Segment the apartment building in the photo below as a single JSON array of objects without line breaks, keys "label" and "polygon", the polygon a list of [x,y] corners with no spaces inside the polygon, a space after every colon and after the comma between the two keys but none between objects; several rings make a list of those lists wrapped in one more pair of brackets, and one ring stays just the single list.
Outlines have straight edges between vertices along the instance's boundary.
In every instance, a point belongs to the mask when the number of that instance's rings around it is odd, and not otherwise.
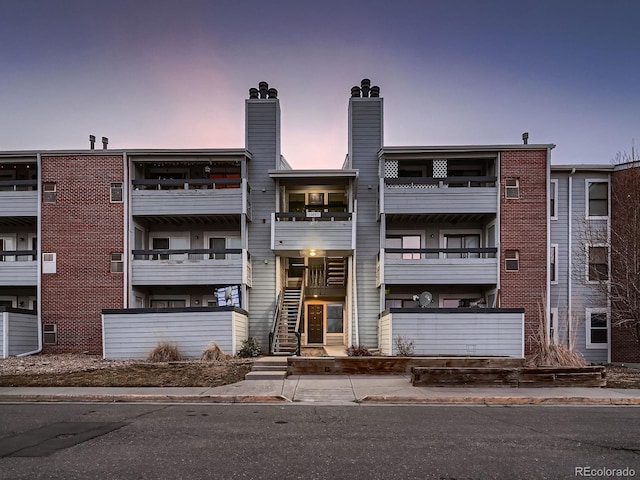
[{"label": "apartment building", "polygon": [[[550,340],[571,342],[593,362],[606,362],[612,335],[601,333],[602,311],[611,307],[590,293],[589,277],[572,281],[570,260],[581,241],[576,224],[593,200],[594,209],[602,207],[584,191],[609,189],[609,170],[551,167],[551,144],[436,146],[384,146],[383,141],[383,101],[379,89],[366,80],[352,88],[348,104],[349,131],[348,154],[342,169],[293,170],[280,153],[280,107],[277,91],[262,81],[246,98],[246,145],[235,149],[161,150],[112,150],[104,141],[103,150],[0,152],[0,214],[3,246],[0,279],[3,356],[31,352],[87,352],[111,358],[143,358],[160,341],[176,342],[186,356],[198,356],[211,340],[233,354],[249,336],[258,339],[266,353],[294,354],[303,346],[320,346],[337,351],[359,343],[388,356],[397,353],[397,341],[413,341],[417,354],[525,356],[547,330]],[[605,253],[600,244],[592,244],[586,270]],[[581,331],[572,319],[579,312],[591,319]],[[608,229],[608,217],[593,214],[590,220]]]}]

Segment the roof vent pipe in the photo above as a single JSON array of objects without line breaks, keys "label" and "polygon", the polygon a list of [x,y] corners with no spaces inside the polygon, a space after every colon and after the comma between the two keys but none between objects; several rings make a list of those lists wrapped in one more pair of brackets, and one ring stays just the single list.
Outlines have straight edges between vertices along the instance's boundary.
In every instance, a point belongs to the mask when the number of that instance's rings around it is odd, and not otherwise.
[{"label": "roof vent pipe", "polygon": [[380,93],[380,89],[379,86],[372,86],[370,90],[370,97],[375,97],[375,98],[379,97]]},{"label": "roof vent pipe", "polygon": [[90,147],[91,150],[93,150],[95,149],[95,145],[96,137],[93,135],[89,135]]},{"label": "roof vent pipe", "polygon": [[370,80],[365,78],[361,82],[362,97],[369,97],[369,93],[371,84]]},{"label": "roof vent pipe", "polygon": [[360,87],[356,86],[353,86],[351,89],[351,97],[353,98],[357,98],[361,96],[361,91]]},{"label": "roof vent pipe", "polygon": [[527,145],[528,143],[529,134],[528,132],[524,132],[522,135],[523,144]]},{"label": "roof vent pipe", "polygon": [[107,147],[109,140],[107,137],[102,137],[103,150],[107,150]]},{"label": "roof vent pipe", "polygon": [[259,89],[260,97],[261,99],[265,99],[267,98],[268,90],[268,84],[266,81],[263,81],[259,82]]},{"label": "roof vent pipe", "polygon": [[259,97],[259,90],[256,88],[250,88],[249,91],[249,98],[252,99],[258,99]]},{"label": "roof vent pipe", "polygon": [[278,95],[277,89],[273,88],[269,88],[267,94],[268,92],[268,98],[271,99],[277,99],[277,93]]}]

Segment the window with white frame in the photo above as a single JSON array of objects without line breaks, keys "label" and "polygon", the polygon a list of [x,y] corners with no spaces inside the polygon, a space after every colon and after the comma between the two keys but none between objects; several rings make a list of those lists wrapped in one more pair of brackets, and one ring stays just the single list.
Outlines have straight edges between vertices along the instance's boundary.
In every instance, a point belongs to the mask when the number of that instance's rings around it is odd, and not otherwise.
[{"label": "window with white frame", "polygon": [[505,192],[506,198],[511,199],[516,199],[520,197],[519,188],[519,178],[506,178],[505,183]]},{"label": "window with white frame", "polygon": [[549,327],[549,343],[558,343],[558,308],[550,308]]},{"label": "window with white frame", "polygon": [[609,280],[608,258],[609,252],[607,246],[601,245],[589,245],[587,248],[587,278],[589,282],[600,282]]},{"label": "window with white frame", "polygon": [[[385,242],[385,248],[392,249],[421,249],[421,236],[414,234],[398,234],[396,235],[387,235]],[[404,252],[402,253],[386,253],[386,259],[421,259],[421,254],[417,252]]]},{"label": "window with white frame", "polygon": [[609,315],[606,308],[586,308],[586,348],[607,348],[609,340]]},{"label": "window with white frame", "polygon": [[505,250],[505,271],[519,271],[519,250]]},{"label": "window with white frame", "polygon": [[123,182],[112,182],[110,185],[110,203],[123,203]]},{"label": "window with white frame", "polygon": [[586,206],[587,218],[606,218],[609,214],[609,203],[608,182],[600,180],[586,180]]},{"label": "window with white frame", "polygon": [[550,281],[553,285],[558,283],[558,261],[557,263],[558,245],[553,243],[550,247],[550,256],[549,254],[550,262],[550,267],[549,265],[550,273]]},{"label": "window with white frame", "polygon": [[[476,249],[480,248],[481,237],[480,233],[444,233],[444,248],[451,249]],[[452,252],[445,252],[445,258],[480,258],[480,253],[466,252],[460,252],[456,253]]]},{"label": "window with white frame", "polygon": [[207,236],[208,248],[216,251],[209,254],[209,259],[235,259],[240,258],[240,254],[228,253],[224,250],[231,249],[241,249],[241,241],[240,237],[229,236],[226,234],[218,234],[209,236]]},{"label": "window with white frame", "polygon": [[558,179],[554,179],[550,181],[549,203],[550,211],[550,218],[555,221],[558,217],[557,207],[558,208],[557,202],[558,198]]}]

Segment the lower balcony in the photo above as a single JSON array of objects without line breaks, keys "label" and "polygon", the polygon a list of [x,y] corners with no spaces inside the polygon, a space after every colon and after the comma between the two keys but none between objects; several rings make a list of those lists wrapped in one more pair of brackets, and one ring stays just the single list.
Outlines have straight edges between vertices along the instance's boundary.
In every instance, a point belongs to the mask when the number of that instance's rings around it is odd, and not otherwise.
[{"label": "lower balcony", "polygon": [[497,248],[447,249],[441,249],[385,249],[380,256],[385,262],[378,261],[378,281],[387,284],[430,284],[451,285],[474,284],[496,284],[498,280],[498,259],[496,258]]},{"label": "lower balcony", "polygon": [[38,283],[38,266],[36,258],[37,254],[35,250],[26,250],[24,251],[4,251],[0,257],[0,286],[7,286],[11,287],[18,286],[36,286]]},{"label": "lower balcony", "polygon": [[272,248],[277,254],[297,256],[302,255],[301,252],[329,252],[333,255],[348,255],[353,251],[354,243],[355,214],[340,212],[309,212],[305,213],[272,213]]},{"label": "lower balcony", "polygon": [[252,268],[250,255],[247,250],[237,249],[156,249],[152,250],[132,250],[134,257],[132,261],[132,285],[183,285],[240,284],[252,285]]},{"label": "lower balcony", "polygon": [[506,356],[524,358],[524,309],[511,308],[392,308],[381,314],[379,322],[379,347],[382,355],[394,355],[398,354],[396,343],[400,337],[405,341],[413,342],[415,355]]},{"label": "lower balcony", "polygon": [[105,359],[146,359],[149,353],[161,342],[168,342],[176,345],[184,358],[199,358],[210,342],[214,342],[227,354],[234,355],[240,350],[243,341],[248,339],[248,312],[236,307],[198,307],[194,308],[143,308],[111,310],[102,310],[103,342],[103,354]]},{"label": "lower balcony", "polygon": [[34,311],[30,311],[8,307],[0,307],[0,358],[4,358],[36,351],[38,348],[38,338],[39,333],[38,324],[38,316]]}]

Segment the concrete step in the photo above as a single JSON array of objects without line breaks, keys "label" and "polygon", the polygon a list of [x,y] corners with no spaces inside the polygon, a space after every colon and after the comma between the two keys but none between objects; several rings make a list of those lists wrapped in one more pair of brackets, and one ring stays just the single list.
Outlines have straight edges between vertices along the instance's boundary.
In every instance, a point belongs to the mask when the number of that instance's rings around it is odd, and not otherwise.
[{"label": "concrete step", "polygon": [[285,379],[287,375],[286,371],[280,372],[282,371],[253,371],[253,370],[245,375],[245,380],[281,380]]},{"label": "concrete step", "polygon": [[253,367],[254,368],[257,366],[262,366],[283,367],[281,366],[287,367],[288,361],[286,357],[265,356],[258,359],[254,362]]},{"label": "concrete step", "polygon": [[283,371],[286,372],[288,367],[287,365],[268,365],[254,364],[251,371],[253,372],[256,371],[264,371],[279,372]]}]

